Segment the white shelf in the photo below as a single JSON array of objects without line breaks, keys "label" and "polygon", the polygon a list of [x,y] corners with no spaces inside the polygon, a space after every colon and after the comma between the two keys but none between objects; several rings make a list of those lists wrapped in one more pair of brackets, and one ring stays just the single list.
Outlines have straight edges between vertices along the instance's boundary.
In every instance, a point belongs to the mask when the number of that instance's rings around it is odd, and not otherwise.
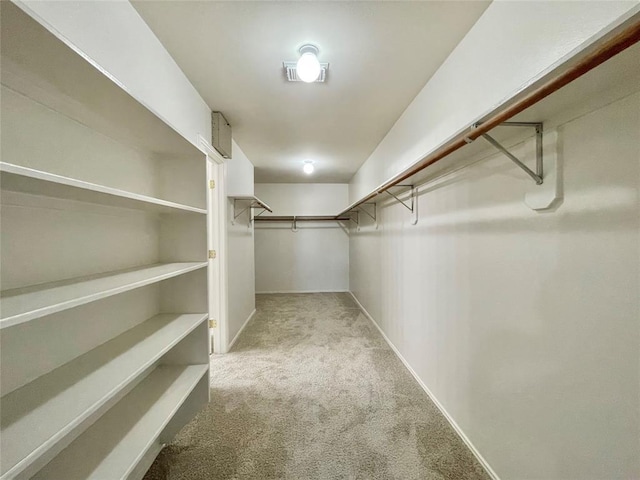
[{"label": "white shelf", "polygon": [[2,478],[12,478],[27,469],[26,475],[32,474],[49,461],[110,407],[124,396],[144,377],[160,358],[198,326],[208,318],[208,314],[161,314],[149,320],[2,398],[0,452]]},{"label": "white shelf", "polygon": [[206,209],[185,205],[92,183],[4,162],[0,162],[0,172],[1,188],[5,190],[38,195],[79,201],[103,205],[161,213],[182,213],[187,212],[201,214],[207,214]]},{"label": "white shelf", "polygon": [[2,157],[0,176],[3,216],[2,280],[5,290],[0,291],[0,345],[3,372],[10,372],[0,385],[0,480],[39,478],[66,480],[73,478],[140,479],[161,448],[208,400],[208,290],[206,268],[208,194],[206,157],[201,150],[115,83],[112,76],[88,61],[74,45],[67,44],[12,2],[2,2]]},{"label": "white shelf", "polygon": [[0,293],[0,329],[11,327],[43,316],[58,312],[154,283],[190,272],[207,266],[207,262],[191,262],[187,263],[179,263],[159,264],[141,268],[126,270],[56,282],[5,291]]},{"label": "white shelf", "polygon": [[175,158],[202,153],[195,146],[153,112],[113,81],[112,77],[90,58],[79,54],[62,41],[55,32],[50,32],[15,5],[3,6],[3,24],[2,61],[2,83],[10,88],[74,119],[90,128],[127,145]]},{"label": "white shelf", "polygon": [[121,402],[115,406],[40,471],[33,479],[97,480],[128,478],[135,470],[141,458],[153,460],[162,447],[160,436],[170,420],[204,376],[208,373],[208,365],[195,365],[191,366],[162,366],[157,368]]},{"label": "white shelf", "polygon": [[237,196],[239,195],[231,195],[227,197],[235,201],[246,201],[250,202],[248,208],[261,208],[271,213],[272,213],[272,209],[265,203],[256,196],[243,195]]}]

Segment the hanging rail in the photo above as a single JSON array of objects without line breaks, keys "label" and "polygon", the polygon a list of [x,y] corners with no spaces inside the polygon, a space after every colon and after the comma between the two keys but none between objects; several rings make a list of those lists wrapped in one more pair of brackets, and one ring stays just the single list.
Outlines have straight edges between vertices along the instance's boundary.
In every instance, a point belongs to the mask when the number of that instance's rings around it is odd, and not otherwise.
[{"label": "hanging rail", "polygon": [[255,217],[253,221],[260,222],[284,222],[303,221],[349,221],[351,217],[345,216],[267,216],[265,217]]},{"label": "hanging rail", "polygon": [[575,56],[567,60],[533,83],[509,100],[463,130],[417,162],[402,171],[338,214],[335,218],[342,217],[350,211],[365,203],[370,202],[373,198],[406,180],[426,168],[444,158],[530,107],[634,44],[640,41],[640,12],[633,15]]},{"label": "hanging rail", "polygon": [[267,216],[265,217],[255,217],[253,221],[260,222],[290,222],[292,226],[291,230],[294,232],[298,232],[297,222],[316,222],[329,221],[333,222],[340,221],[350,221],[350,216],[276,216]]}]

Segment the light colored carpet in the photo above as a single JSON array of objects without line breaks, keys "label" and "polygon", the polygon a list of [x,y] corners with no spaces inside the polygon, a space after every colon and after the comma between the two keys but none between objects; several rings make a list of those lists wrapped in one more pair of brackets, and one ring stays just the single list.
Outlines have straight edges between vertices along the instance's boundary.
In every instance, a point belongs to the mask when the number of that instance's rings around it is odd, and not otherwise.
[{"label": "light colored carpet", "polygon": [[348,294],[257,295],[257,312],[230,354],[212,357],[211,403],[179,433],[172,444],[163,450],[146,476],[145,480],[210,479],[290,479],[294,480],[373,479],[489,479],[487,475],[441,414],[398,359],[372,324],[361,312]]}]

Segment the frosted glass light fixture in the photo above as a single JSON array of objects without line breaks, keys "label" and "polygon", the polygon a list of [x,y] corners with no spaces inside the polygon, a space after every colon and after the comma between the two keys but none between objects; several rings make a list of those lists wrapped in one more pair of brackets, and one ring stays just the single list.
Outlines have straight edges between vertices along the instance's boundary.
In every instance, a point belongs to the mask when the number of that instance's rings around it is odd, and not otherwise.
[{"label": "frosted glass light fixture", "polygon": [[312,174],[314,170],[314,166],[312,161],[308,160],[309,161],[305,161],[303,168],[304,173],[305,173],[308,175]]},{"label": "frosted glass light fixture", "polygon": [[315,82],[321,74],[321,65],[317,58],[317,55],[319,51],[317,47],[310,44],[305,44],[299,50],[301,55],[297,62],[296,67],[298,78],[304,82],[309,83]]}]

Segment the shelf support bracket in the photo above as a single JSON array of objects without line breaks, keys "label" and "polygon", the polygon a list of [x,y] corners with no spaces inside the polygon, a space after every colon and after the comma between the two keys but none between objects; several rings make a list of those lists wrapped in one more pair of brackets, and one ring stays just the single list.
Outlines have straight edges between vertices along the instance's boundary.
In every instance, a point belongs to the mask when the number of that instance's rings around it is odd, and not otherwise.
[{"label": "shelf support bracket", "polygon": [[260,210],[260,212],[254,215],[252,219],[251,217],[249,220],[248,227],[249,229],[255,218],[258,217],[267,211],[265,208],[259,205],[255,205],[254,207],[253,205],[249,208],[259,208]]},{"label": "shelf support bracket", "polygon": [[397,201],[406,208],[413,214],[411,224],[415,226],[418,222],[417,201],[417,188],[412,185],[395,185],[394,187],[406,187],[410,188],[410,202],[408,203],[402,200],[388,189],[384,191]]},{"label": "shelf support bracket", "polygon": [[[235,221],[243,214],[247,211],[251,209],[260,209],[261,211],[256,216],[263,214],[263,213],[268,210],[257,202],[252,200],[247,206],[238,211],[238,207],[237,202],[239,201],[243,202],[248,200],[234,199],[233,205],[234,211],[233,219],[231,223],[235,226]],[[250,228],[253,220],[250,215],[248,224],[248,228]]]},{"label": "shelf support bracket", "polygon": [[500,126],[532,127],[535,128],[536,136],[536,172],[532,170],[519,159],[509,151],[496,140],[487,133],[483,133],[482,137],[511,160],[528,175],[539,185],[543,185],[543,176],[544,172],[543,167],[543,124],[538,122],[503,122]]},{"label": "shelf support bracket", "polygon": [[[363,204],[358,207],[361,211],[371,218],[373,221],[377,223],[377,204],[372,202],[373,203],[367,203]],[[372,212],[368,211],[365,207],[365,205],[372,205],[373,207]]]},{"label": "shelf support bracket", "polygon": [[233,203],[234,209],[234,217],[233,215],[234,224],[236,219],[249,209],[251,208],[251,204],[250,204],[244,208],[242,210],[238,211],[238,203],[237,205],[238,200],[236,199],[235,198]]},{"label": "shelf support bracket", "polygon": [[[374,202],[370,202],[362,204],[358,207],[358,211],[362,212],[374,221],[374,228],[376,229],[378,228],[377,213],[377,204]],[[366,207],[373,207],[369,208]]]},{"label": "shelf support bracket", "polygon": [[392,197],[406,208],[411,212],[413,212],[414,208],[414,189],[413,185],[396,185],[393,187],[408,187],[412,190],[411,191],[410,203],[406,203],[402,200],[396,195],[389,190],[385,190],[385,194],[386,193]]},{"label": "shelf support bracket", "polygon": [[356,225],[356,231],[360,231],[359,212],[358,210],[353,210],[349,212],[348,213],[351,221],[355,223]]},{"label": "shelf support bracket", "polygon": [[291,227],[292,232],[297,233],[298,229],[297,228],[297,223],[296,216],[293,216],[292,225],[292,229]]}]

